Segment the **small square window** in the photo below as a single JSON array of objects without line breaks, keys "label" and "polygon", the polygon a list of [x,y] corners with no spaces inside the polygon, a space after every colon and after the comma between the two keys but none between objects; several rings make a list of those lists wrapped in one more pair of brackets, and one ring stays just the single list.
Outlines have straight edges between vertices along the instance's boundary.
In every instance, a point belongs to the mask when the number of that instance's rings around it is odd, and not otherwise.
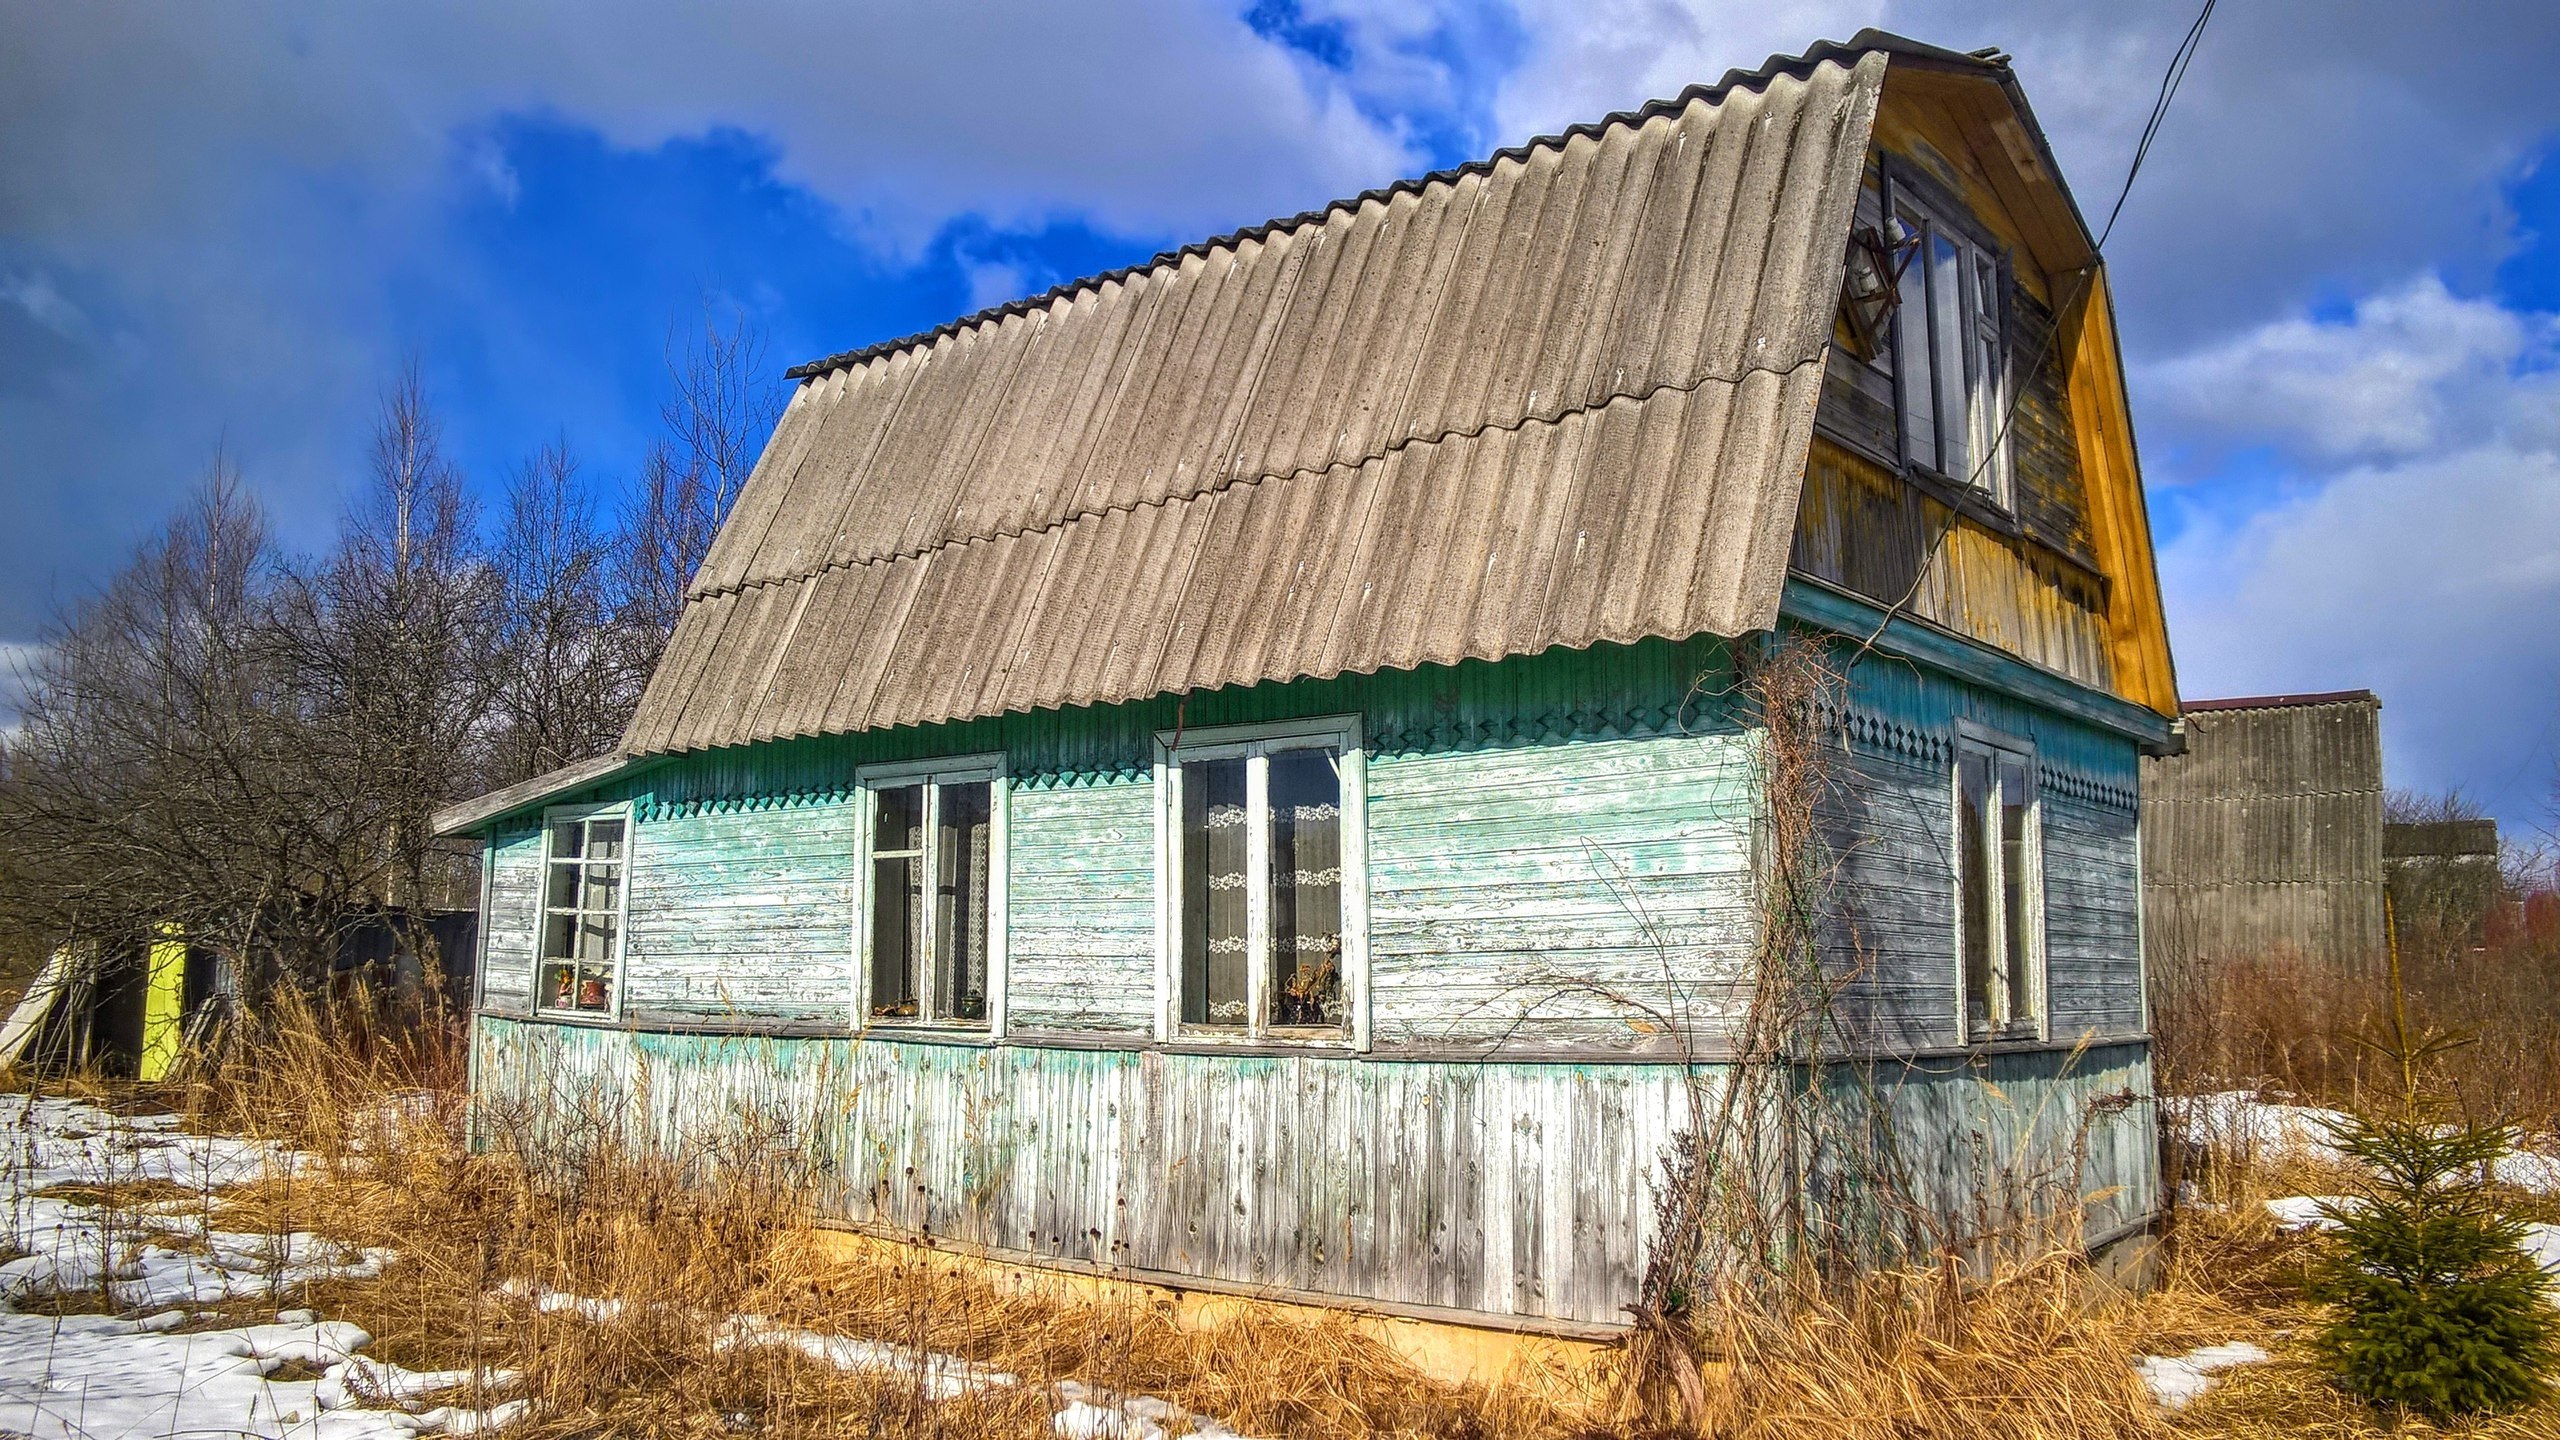
[{"label": "small square window", "polygon": [[1006,875],[1001,764],[988,756],[913,766],[874,767],[861,772],[860,787],[868,797],[864,910],[860,926],[864,979],[858,1023],[919,1023],[991,1029],[997,1025],[1003,963],[1003,918]]},{"label": "small square window", "polygon": [[1956,815],[1954,881],[1962,990],[1962,1028],[1967,1041],[2040,1036],[2044,1004],[2042,839],[2032,751],[2021,743],[1967,735],[1957,742],[1954,781]]},{"label": "small square window", "polygon": [[627,817],[619,808],[607,811],[555,810],[546,824],[543,897],[544,912],[536,987],[537,1007],[546,1014],[607,1017],[616,1014],[622,954]]},{"label": "small square window", "polygon": [[1362,778],[1365,772],[1355,721],[1336,720],[1161,736],[1168,1030],[1208,1037],[1360,1041],[1365,969]]}]

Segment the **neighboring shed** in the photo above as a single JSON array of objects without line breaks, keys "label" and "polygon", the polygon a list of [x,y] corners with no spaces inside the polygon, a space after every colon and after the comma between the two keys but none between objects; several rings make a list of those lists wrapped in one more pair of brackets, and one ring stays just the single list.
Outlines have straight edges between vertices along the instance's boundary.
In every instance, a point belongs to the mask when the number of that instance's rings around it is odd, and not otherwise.
[{"label": "neighboring shed", "polygon": [[1806,636],[1854,669],[1831,705],[1819,818],[1841,862],[1817,914],[1845,1030],[1900,1130],[1922,1204],[1978,1217],[2017,1174],[2076,1178],[2093,1245],[2139,1230],[2156,1200],[2136,836],[2137,756],[2172,745],[2175,692],[2103,267],[2007,64],[1870,31],[1597,123],[810,365],[709,556],[619,753],[447,811],[438,828],[488,841],[473,1075],[496,1114],[551,1114],[664,1146],[750,1124],[807,1146],[842,1222],[1027,1262],[1583,1334],[1623,1324],[1647,1260],[1664,1161],[1732,1065],[1759,936],[1768,728],[1742,691],[1774,635]]},{"label": "neighboring shed", "polygon": [[2147,955],[2155,966],[2223,959],[2293,956],[2359,969],[2377,962],[2383,946],[2383,782],[2378,699],[2371,691],[2352,691],[2191,701],[2186,704],[2186,752],[2146,761],[2143,768],[2143,864]]},{"label": "neighboring shed", "polygon": [[2386,821],[2384,828],[2385,879],[2393,905],[2392,920],[2404,945],[2415,942],[2434,948],[2479,944],[2505,890],[2498,826],[2493,818]]}]

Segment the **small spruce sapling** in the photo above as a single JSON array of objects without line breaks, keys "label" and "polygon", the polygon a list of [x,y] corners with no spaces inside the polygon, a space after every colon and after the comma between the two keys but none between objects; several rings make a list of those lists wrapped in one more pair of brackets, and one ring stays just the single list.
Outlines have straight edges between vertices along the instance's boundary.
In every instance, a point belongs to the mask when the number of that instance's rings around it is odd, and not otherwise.
[{"label": "small spruce sapling", "polygon": [[2551,1282],[2523,1248],[2524,1226],[2500,1213],[2483,1180],[2489,1165],[2511,1147],[2509,1127],[2449,1121],[2422,1091],[2425,1062],[2463,1042],[2439,1032],[2413,1033],[2406,1022],[2396,944],[2392,945],[2390,1031],[2378,1045],[2398,1063],[2403,1092],[2396,1116],[2359,1113],[2332,1128],[2336,1143],[2364,1169],[2354,1200],[2321,1208],[2336,1229],[2312,1268],[2311,1292],[2336,1310],[2312,1342],[2328,1366],[2350,1390],[2372,1403],[2404,1407],[2435,1419],[2519,1409],[2535,1403],[2560,1367],[2560,1312],[2545,1300]]}]

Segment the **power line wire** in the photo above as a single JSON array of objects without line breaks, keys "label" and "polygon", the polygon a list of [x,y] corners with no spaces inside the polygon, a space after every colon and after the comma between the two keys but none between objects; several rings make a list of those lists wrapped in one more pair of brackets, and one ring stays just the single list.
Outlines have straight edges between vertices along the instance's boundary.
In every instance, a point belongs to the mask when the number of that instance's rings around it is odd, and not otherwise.
[{"label": "power line wire", "polygon": [[2095,244],[2102,251],[2176,94],[2199,48],[2202,36],[2216,7],[2217,0],[2206,0],[2199,14],[2186,33],[2172,57],[2157,97],[2140,136],[2123,185]]}]

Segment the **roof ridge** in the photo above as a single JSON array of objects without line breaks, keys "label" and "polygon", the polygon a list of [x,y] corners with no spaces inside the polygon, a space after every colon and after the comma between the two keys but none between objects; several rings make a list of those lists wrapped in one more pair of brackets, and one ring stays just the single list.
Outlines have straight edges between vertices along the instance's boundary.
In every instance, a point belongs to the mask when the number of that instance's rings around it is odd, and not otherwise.
[{"label": "roof ridge", "polygon": [[1131,502],[1078,510],[1044,522],[946,537],[928,544],[852,560],[831,559],[809,569],[786,572],[687,592],[684,603],[742,594],[762,586],[811,579],[838,570],[918,558],[952,548],[1049,533],[1089,519],[1204,499],[1231,489],[1367,467],[1408,449],[1476,439],[1493,432],[1516,433],[1535,425],[1558,426],[1574,416],[1604,412],[1622,403],[1645,404],[1665,394],[1691,394],[1712,384],[1738,387],[1757,374],[1784,377],[1825,359],[1832,342],[1827,339],[1811,353],[1785,363],[1749,363],[1728,375],[1708,370],[1684,382],[1661,381],[1642,391],[1613,392],[1597,403],[1574,404],[1550,413],[1526,412],[1510,422],[1489,420],[1470,429],[1448,429],[1428,435],[1404,437],[1356,458],[1337,460],[1322,466],[1234,475],[1192,490]]},{"label": "roof ridge", "polygon": [[1689,85],[1675,95],[1496,150],[1490,155],[1373,188],[1292,215],[1277,217],[1161,252],[1147,260],[1065,281],[1037,294],[1013,299],[950,319],[928,329],[858,347],[790,367],[783,378],[804,381],[930,343],[961,331],[1048,307],[1069,296],[1217,250],[1233,248],[1349,210],[1487,172],[1505,160],[1520,161],[1539,150],[1561,150],[1576,138],[1596,137],[1613,128],[1633,127],[1679,112],[1700,101],[1719,102],[1735,90],[1761,88],[1782,77],[1802,79],[1828,60],[1849,63],[1877,50],[2006,70],[2004,66],[1868,27],[1845,42],[1819,40],[1798,56],[1773,54],[1756,70],[1731,69],[1716,82]]}]

